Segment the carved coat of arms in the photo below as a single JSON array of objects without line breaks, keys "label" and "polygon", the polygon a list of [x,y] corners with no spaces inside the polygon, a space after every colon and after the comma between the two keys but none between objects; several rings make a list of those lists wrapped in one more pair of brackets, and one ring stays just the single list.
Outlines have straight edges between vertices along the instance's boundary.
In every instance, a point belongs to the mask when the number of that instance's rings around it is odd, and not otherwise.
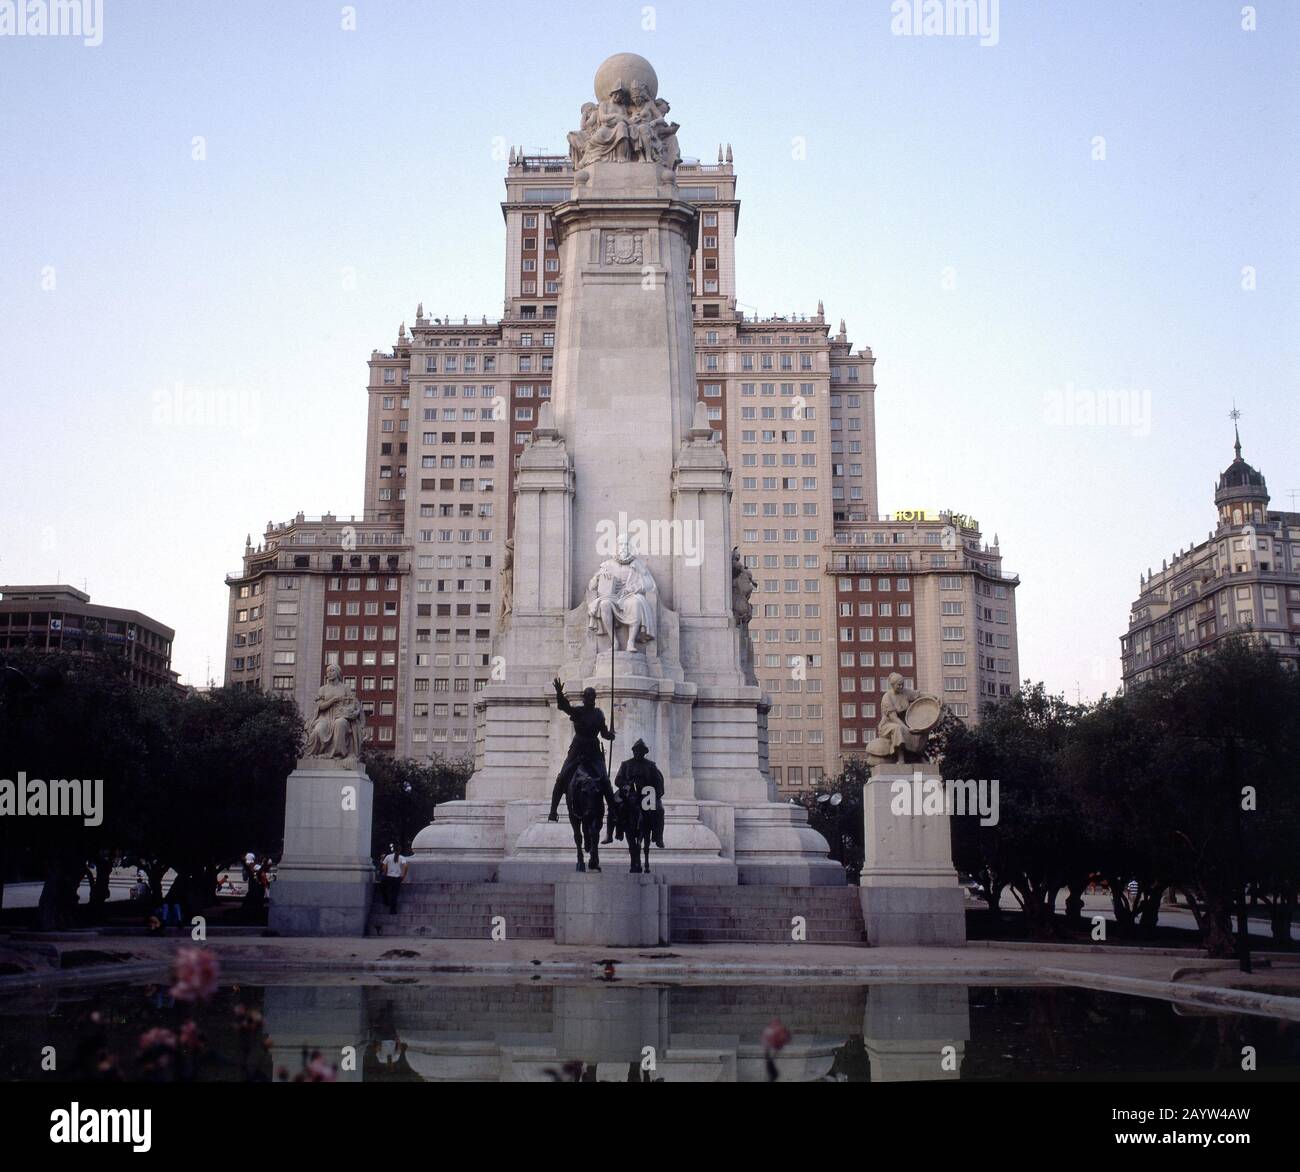
[{"label": "carved coat of arms", "polygon": [[605,264],[643,264],[642,233],[612,231],[605,234]]}]

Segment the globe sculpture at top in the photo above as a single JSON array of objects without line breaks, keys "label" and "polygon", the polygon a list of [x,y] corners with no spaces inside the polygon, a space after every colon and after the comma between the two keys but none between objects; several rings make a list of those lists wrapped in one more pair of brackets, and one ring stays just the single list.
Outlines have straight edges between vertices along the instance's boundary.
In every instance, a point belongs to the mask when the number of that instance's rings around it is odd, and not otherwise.
[{"label": "globe sculpture at top", "polygon": [[675,171],[681,157],[676,138],[678,124],[668,122],[669,103],[658,97],[658,80],[654,69],[646,59],[632,52],[610,56],[598,69],[595,76],[596,101],[582,105],[580,130],[568,134],[570,157],[576,172],[596,163],[651,162]]},{"label": "globe sculpture at top", "polygon": [[615,93],[631,94],[635,88],[646,92],[652,100],[658,96],[658,81],[656,73],[649,61],[640,55],[632,53],[618,53],[609,57],[597,70],[594,83],[595,95],[598,102],[607,100]]}]

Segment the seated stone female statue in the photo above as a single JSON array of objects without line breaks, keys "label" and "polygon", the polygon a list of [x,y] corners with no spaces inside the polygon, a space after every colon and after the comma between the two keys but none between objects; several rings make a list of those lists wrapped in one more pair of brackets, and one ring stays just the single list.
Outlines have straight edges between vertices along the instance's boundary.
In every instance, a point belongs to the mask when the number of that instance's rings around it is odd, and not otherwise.
[{"label": "seated stone female statue", "polygon": [[330,663],[326,669],[324,682],[315,697],[315,711],[307,723],[307,740],[305,753],[308,757],[351,758],[359,755],[362,710],[359,701],[343,679],[339,666]]}]

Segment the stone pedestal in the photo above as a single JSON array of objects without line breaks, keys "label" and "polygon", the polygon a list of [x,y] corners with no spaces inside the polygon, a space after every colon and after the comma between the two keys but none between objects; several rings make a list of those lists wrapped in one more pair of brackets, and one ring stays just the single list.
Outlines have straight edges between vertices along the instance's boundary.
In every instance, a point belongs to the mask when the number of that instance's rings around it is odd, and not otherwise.
[{"label": "stone pedestal", "polygon": [[860,882],[860,895],[868,941],[873,946],[902,945],[965,945],[964,896],[952,863],[950,822],[943,798],[943,780],[933,765],[878,765],[864,788],[865,860]]},{"label": "stone pedestal", "polygon": [[321,759],[303,760],[287,781],[284,851],[271,892],[269,927],[284,936],[363,936],[373,896],[374,868],[370,856],[372,823],[373,783],[356,764],[343,764]]},{"label": "stone pedestal", "polygon": [[670,937],[668,887],[662,876],[654,874],[584,873],[571,872],[567,877],[556,881],[554,899],[555,943],[560,944],[589,945],[605,947],[641,947],[667,943]]},{"label": "stone pedestal", "polygon": [[[685,800],[665,800],[664,850],[651,846],[650,856],[651,874],[675,884],[736,884],[737,868],[733,861],[723,856],[720,838],[706,823],[704,816],[730,814],[730,809],[706,810],[711,804]],[[507,835],[512,835],[514,843],[510,856],[499,863],[498,876],[501,882],[522,883],[555,883],[576,875],[576,847],[563,802],[560,808],[560,820],[556,823],[546,822],[546,804],[531,802],[510,802],[506,808]],[[600,846],[600,861],[604,874],[627,875],[632,861],[626,842],[617,840]]]},{"label": "stone pedestal", "polygon": [[843,886],[846,880],[843,866],[829,857],[825,840],[810,824],[805,808],[785,803],[768,802],[751,805],[738,805],[734,810],[736,845],[735,859],[739,882],[744,884],[788,886]]}]

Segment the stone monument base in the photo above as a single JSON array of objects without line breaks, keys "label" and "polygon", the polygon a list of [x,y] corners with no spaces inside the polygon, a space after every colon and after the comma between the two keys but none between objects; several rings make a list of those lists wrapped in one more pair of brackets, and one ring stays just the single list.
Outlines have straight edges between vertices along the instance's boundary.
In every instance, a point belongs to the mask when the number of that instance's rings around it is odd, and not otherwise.
[{"label": "stone monument base", "polygon": [[668,886],[661,875],[617,873],[612,871],[595,874],[571,872],[554,883],[554,939],[557,944],[590,945],[605,947],[639,947],[666,944],[670,939]]},{"label": "stone monument base", "polygon": [[373,793],[373,784],[356,763],[311,758],[300,763],[287,781],[284,850],[270,894],[269,927],[283,936],[364,936],[374,892],[374,868],[370,857]]},{"label": "stone monument base", "polygon": [[505,802],[498,799],[464,799],[440,804],[436,807],[434,821],[417,833],[413,843],[413,856],[409,865],[408,880],[424,882],[477,882],[494,881],[504,853],[505,837]]},{"label": "stone monument base", "polygon": [[[669,799],[665,801],[664,850],[652,845],[650,852],[651,873],[671,883],[697,885],[737,883],[737,864],[723,856],[720,838],[701,820],[701,802]],[[505,820],[522,828],[508,856],[499,862],[496,874],[502,883],[553,883],[575,876],[577,855],[571,826],[562,803],[557,823],[546,821],[547,803],[519,801],[509,803]],[[631,856],[626,841],[601,844],[599,855],[603,875],[629,875]]]},{"label": "stone monument base", "polygon": [[879,887],[861,886],[859,894],[868,944],[872,946],[913,945],[964,946],[966,942],[964,894],[959,887]]},{"label": "stone monument base", "polygon": [[810,824],[804,808],[786,803],[765,802],[752,805],[737,805],[734,810],[735,856],[739,883],[749,885],[806,886],[845,886],[846,878],[843,866],[829,857],[825,840]]},{"label": "stone monument base", "polygon": [[932,764],[877,765],[864,788],[865,860],[860,882],[860,897],[868,943],[874,946],[903,945],[961,946],[966,943],[964,897],[952,864],[950,818],[942,799],[943,779]]}]

